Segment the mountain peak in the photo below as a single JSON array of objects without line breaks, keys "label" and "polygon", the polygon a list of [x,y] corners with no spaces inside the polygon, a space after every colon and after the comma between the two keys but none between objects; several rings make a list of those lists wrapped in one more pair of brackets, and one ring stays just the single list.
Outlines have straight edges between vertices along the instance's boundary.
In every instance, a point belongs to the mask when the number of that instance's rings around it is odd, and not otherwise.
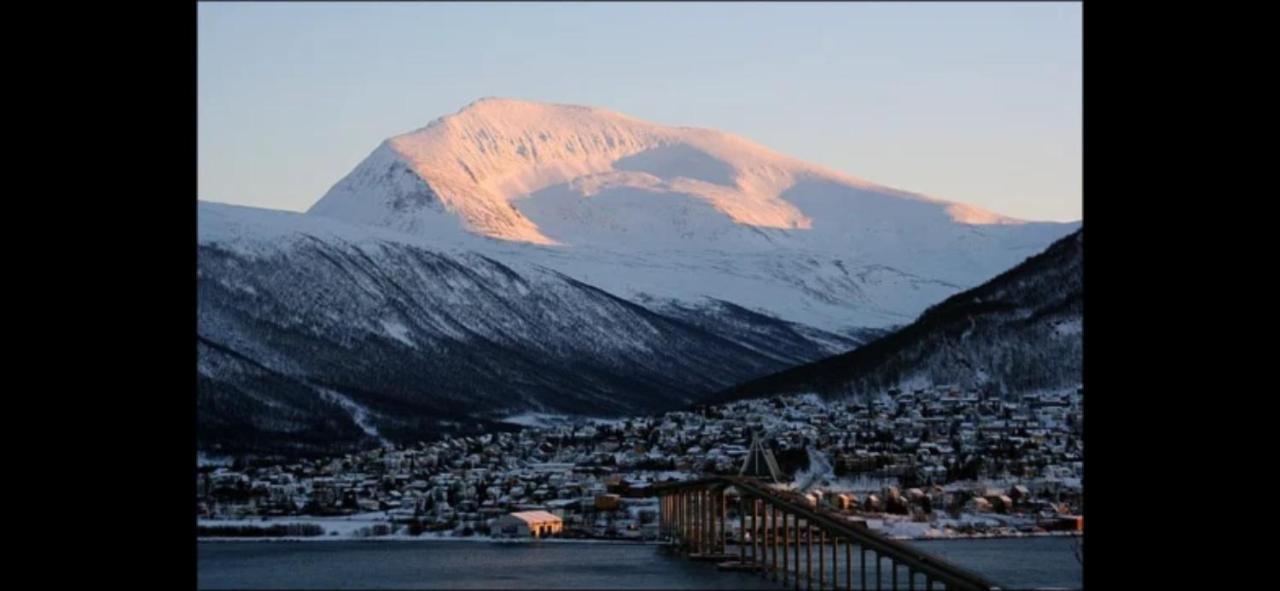
[{"label": "mountain peak", "polygon": [[564,109],[597,112],[609,112],[605,109],[589,106],[547,102],[505,97],[488,96],[477,99],[462,108],[459,112],[466,111],[477,108],[530,108],[553,109]]},{"label": "mountain peak", "polygon": [[482,122],[514,124],[524,126],[555,119],[579,119],[576,123],[582,123],[581,118],[592,117],[619,120],[639,121],[631,117],[602,108],[590,106],[554,103],[503,97],[482,97],[469,103],[454,113],[438,118],[425,127],[394,137],[401,138],[412,136],[440,126],[475,124]]},{"label": "mountain peak", "polygon": [[486,96],[422,128],[393,137],[324,196],[310,212],[417,232],[436,232],[451,224],[483,236],[519,242],[580,245],[603,241],[613,246],[637,242],[669,246],[687,240],[749,243],[772,248],[774,239],[757,230],[804,232],[818,224],[838,233],[843,224],[828,218],[866,209],[876,215],[940,217],[954,223],[980,225],[1018,222],[971,206],[941,201],[885,187],[788,157],[738,136],[707,129],[664,126],[600,108]]}]

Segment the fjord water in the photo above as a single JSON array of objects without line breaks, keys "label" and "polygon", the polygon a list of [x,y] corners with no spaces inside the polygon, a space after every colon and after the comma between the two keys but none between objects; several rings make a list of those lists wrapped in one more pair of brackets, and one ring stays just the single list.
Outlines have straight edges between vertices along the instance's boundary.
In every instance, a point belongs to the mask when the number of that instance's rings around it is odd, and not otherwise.
[{"label": "fjord water", "polygon": [[[621,543],[558,543],[503,544],[478,541],[331,541],[253,542],[203,542],[198,544],[198,583],[200,589],[270,588],[407,589],[411,588],[560,589],[777,589],[780,585],[746,573],[720,572],[710,563],[698,563],[661,553],[656,545]],[[910,542],[920,548],[982,574],[1009,588],[1080,588],[1083,573],[1072,552],[1075,538],[1025,538]]]}]

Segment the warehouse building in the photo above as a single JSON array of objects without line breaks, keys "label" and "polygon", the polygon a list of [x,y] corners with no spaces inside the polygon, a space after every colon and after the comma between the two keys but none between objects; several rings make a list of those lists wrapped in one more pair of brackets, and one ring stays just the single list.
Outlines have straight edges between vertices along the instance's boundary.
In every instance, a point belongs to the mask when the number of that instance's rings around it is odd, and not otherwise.
[{"label": "warehouse building", "polygon": [[522,511],[508,514],[497,518],[492,528],[495,534],[504,537],[528,537],[541,538],[560,534],[563,528],[563,522],[560,517],[546,511]]}]

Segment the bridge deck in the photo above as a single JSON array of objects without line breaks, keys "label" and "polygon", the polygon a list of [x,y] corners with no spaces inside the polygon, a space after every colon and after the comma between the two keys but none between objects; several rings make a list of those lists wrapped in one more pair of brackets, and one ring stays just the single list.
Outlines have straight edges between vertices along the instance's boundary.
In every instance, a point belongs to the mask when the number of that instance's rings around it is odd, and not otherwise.
[{"label": "bridge deck", "polygon": [[[897,564],[908,567],[908,584],[914,586],[914,573],[924,573],[930,589],[935,581],[951,589],[995,590],[1000,588],[982,576],[874,531],[852,524],[842,515],[824,508],[810,506],[799,494],[770,488],[753,479],[736,476],[709,476],[703,478],[673,483],[661,483],[653,486],[650,491],[659,497],[709,490],[722,491],[732,486],[743,497],[758,499],[795,519],[805,520],[806,524],[832,535],[831,541],[841,538],[860,547],[860,552],[871,549],[875,554],[877,579],[880,558],[885,557],[891,560],[893,581],[897,582]],[[760,542],[766,546],[773,544],[775,563],[771,566],[765,563],[744,568],[771,570],[776,580],[778,535],[762,535]],[[695,527],[709,527],[715,530],[716,516],[710,513],[709,520],[701,520],[707,515],[694,515]],[[800,533],[798,527],[795,532],[796,570],[796,588],[799,588],[800,567],[799,556]],[[784,583],[788,575],[784,554],[783,575]],[[724,540],[724,524],[720,523],[720,543]],[[824,569],[820,565],[818,584],[824,586],[821,578]],[[824,544],[819,546],[819,561],[824,555]],[[705,539],[705,533],[697,532],[698,542]],[[750,544],[754,551],[757,543],[754,539]],[[757,523],[759,517],[753,517],[752,524]],[[837,582],[833,579],[830,586],[835,587]],[[847,580],[845,587],[853,586]],[[811,544],[807,536],[803,541]],[[805,576],[807,586],[810,577]],[[683,517],[675,515],[677,521]],[[833,552],[833,563],[837,560]]]}]

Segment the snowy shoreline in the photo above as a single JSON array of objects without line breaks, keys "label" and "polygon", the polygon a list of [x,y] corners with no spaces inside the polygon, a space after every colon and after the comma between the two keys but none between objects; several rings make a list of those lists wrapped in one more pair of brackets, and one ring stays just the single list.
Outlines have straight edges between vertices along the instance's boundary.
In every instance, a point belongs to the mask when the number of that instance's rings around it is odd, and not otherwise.
[{"label": "snowy shoreline", "polygon": [[[531,539],[500,539],[483,536],[461,536],[424,534],[417,536],[402,534],[391,534],[382,536],[332,535],[271,537],[266,536],[250,537],[196,537],[197,543],[248,542],[421,542],[458,542],[506,544],[606,544],[648,546],[662,546],[663,542],[652,540],[634,540],[591,538],[549,538],[537,540]],[[890,536],[893,540],[906,541],[940,541],[1064,537],[1083,537],[1082,532],[1064,531],[1060,532],[1020,532],[1016,533],[954,534],[908,537]]]},{"label": "snowy shoreline", "polygon": [[[481,534],[458,536],[448,532],[423,532],[416,536],[410,535],[402,528],[375,535],[377,527],[399,527],[389,522],[385,512],[371,512],[340,516],[301,516],[246,519],[197,519],[198,528],[232,528],[243,527],[266,528],[276,526],[319,526],[319,535],[197,536],[199,542],[243,541],[377,541],[400,542],[424,541],[463,542],[486,542],[498,544],[569,543],[659,545],[659,541],[621,538],[548,538],[540,540],[526,539],[494,538]],[[1081,531],[1016,531],[1016,527],[1028,525],[1003,516],[963,514],[958,518],[945,518],[930,522],[914,522],[895,516],[868,514],[865,519],[868,529],[894,540],[911,541],[1028,538],[1035,537],[1073,537],[1082,535]],[[977,524],[985,525],[988,531],[973,531],[968,529]]]},{"label": "snowy shoreline", "polygon": [[660,542],[652,541],[580,538],[576,539],[569,538],[523,539],[500,539],[483,536],[434,536],[426,534],[415,536],[399,534],[380,536],[329,536],[323,535],[311,536],[261,537],[196,537],[197,543],[248,542],[429,542],[451,542],[490,543],[504,545],[522,545],[547,543],[554,544],[603,544],[660,546]]}]

